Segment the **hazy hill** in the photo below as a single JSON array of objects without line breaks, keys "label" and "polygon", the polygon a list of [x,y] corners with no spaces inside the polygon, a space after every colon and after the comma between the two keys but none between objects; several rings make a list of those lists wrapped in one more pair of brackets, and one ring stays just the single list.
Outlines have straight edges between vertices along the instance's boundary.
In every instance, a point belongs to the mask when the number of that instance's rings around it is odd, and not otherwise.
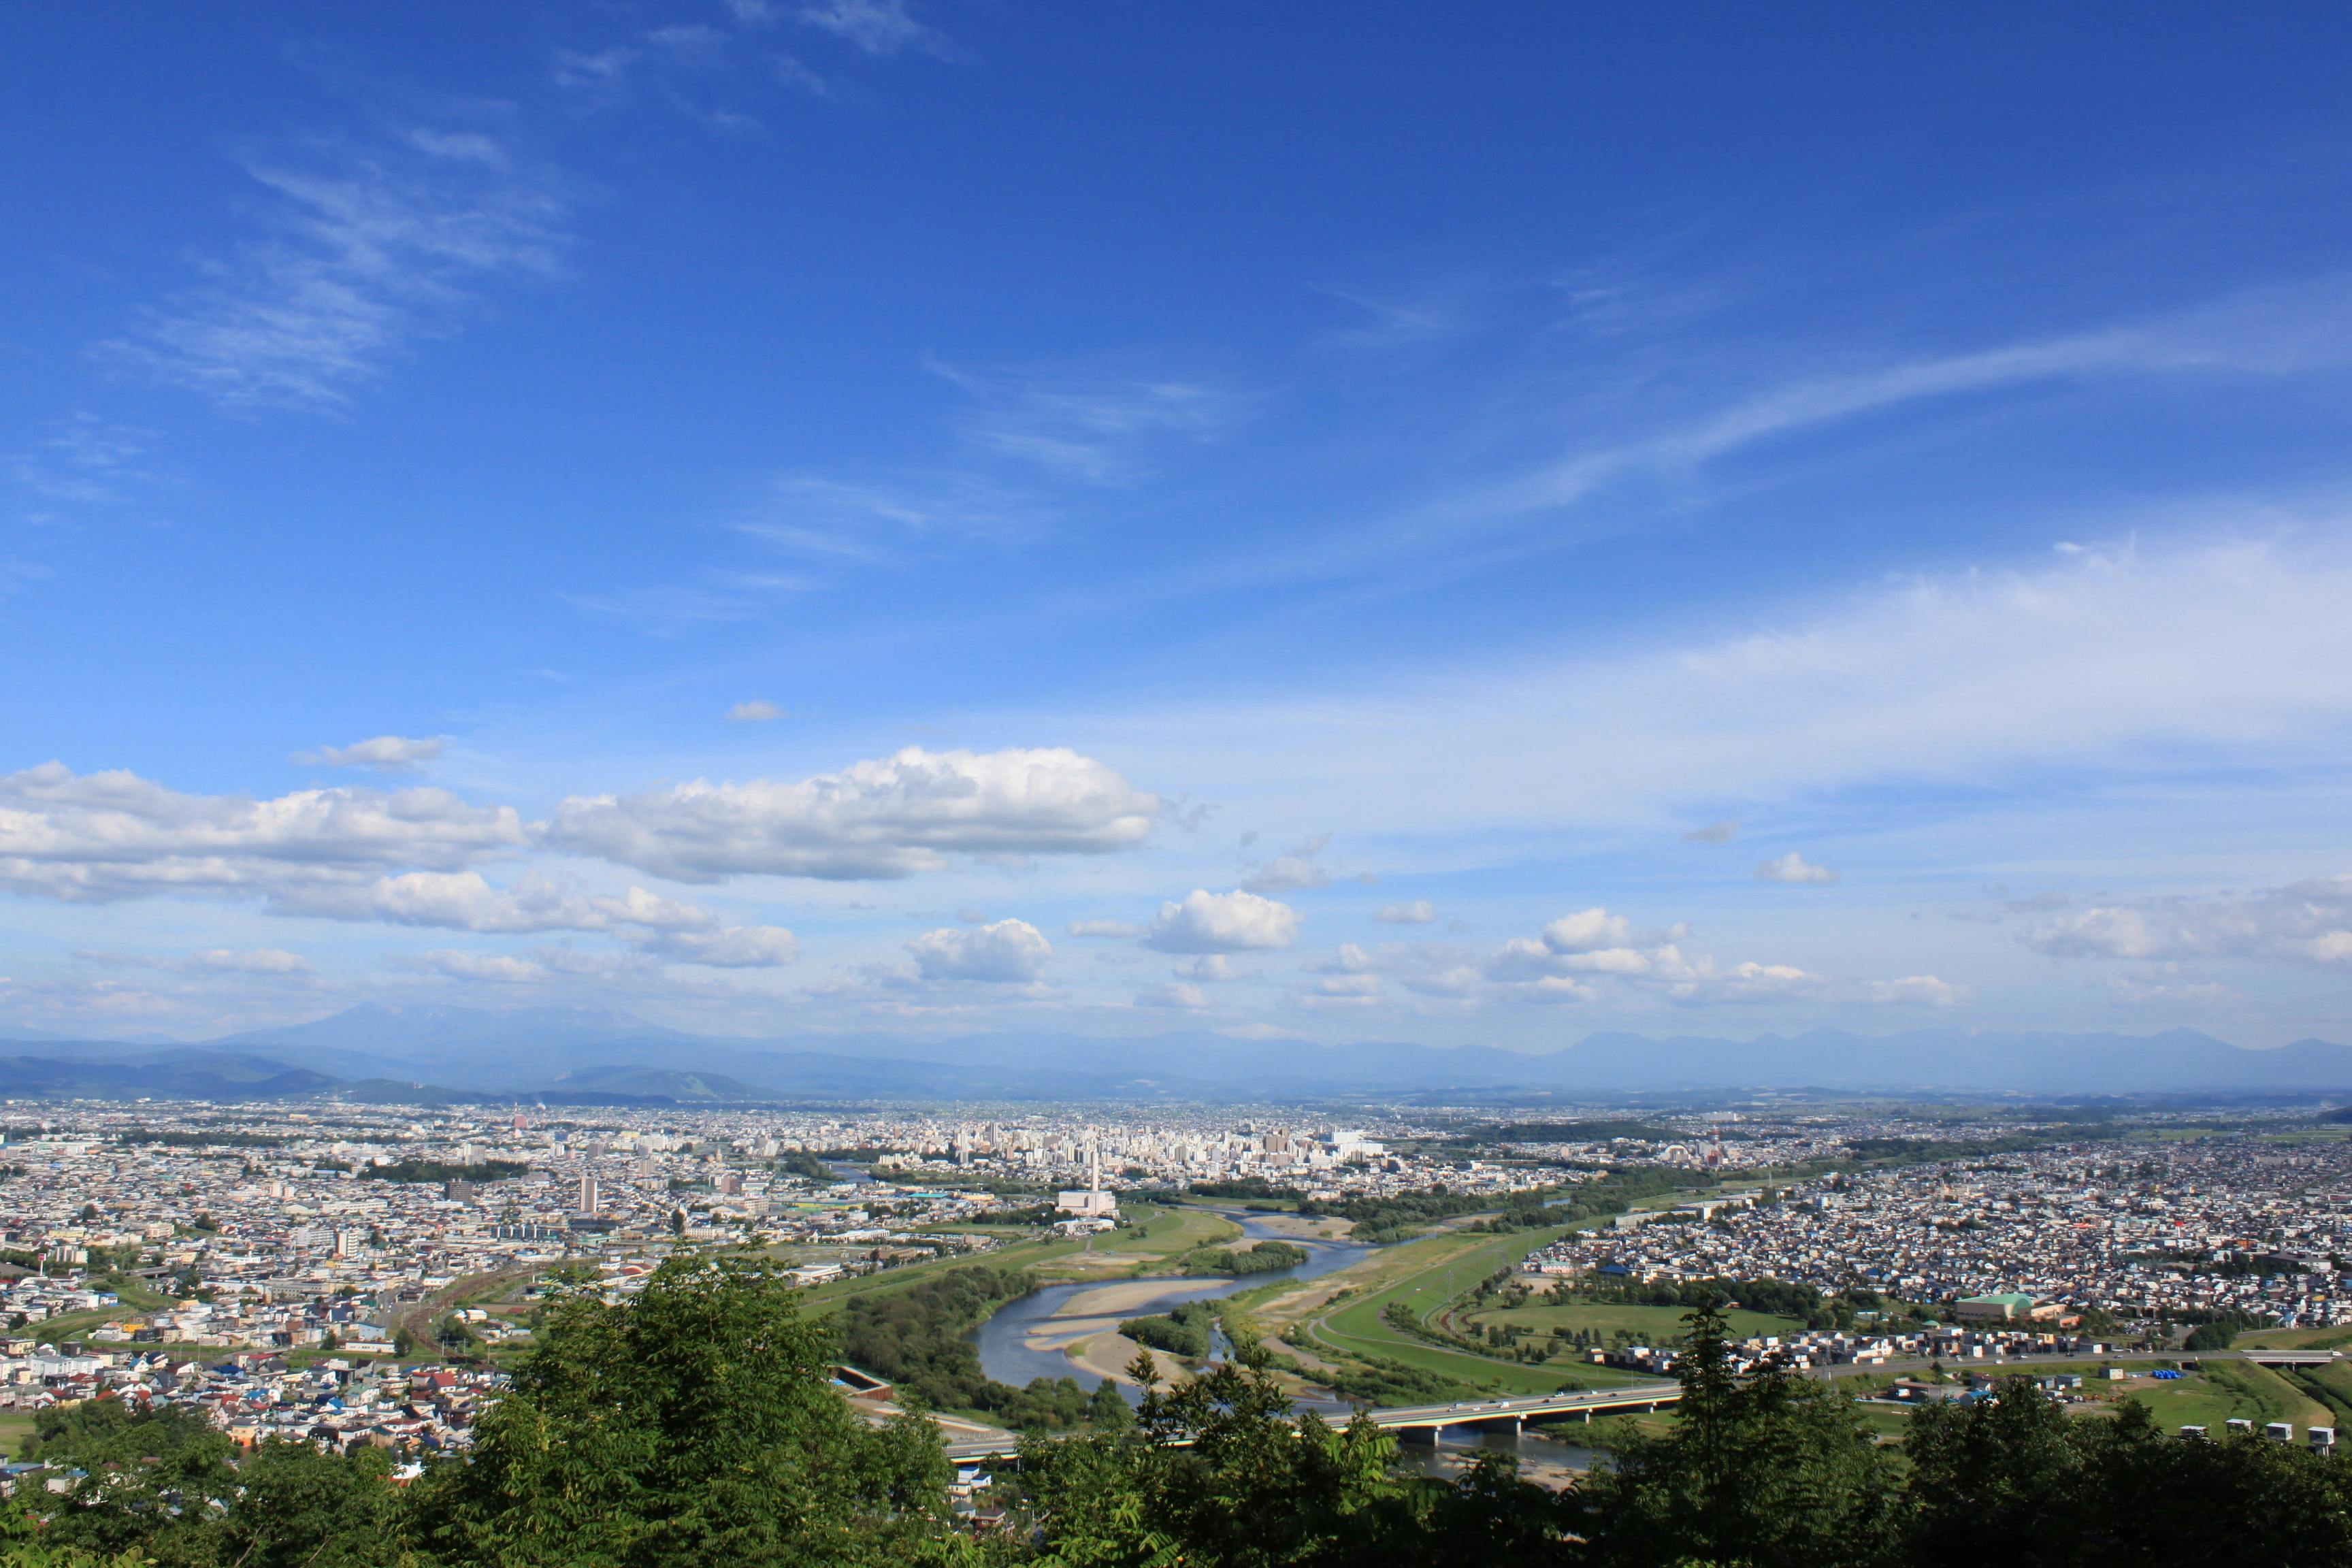
[{"label": "hazy hill", "polygon": [[1587,1098],[1641,1092],[1753,1089],[2000,1092],[2037,1094],[2352,1091],[2352,1048],[2317,1040],[2252,1051],[2188,1029],[2145,1036],[1919,1029],[1880,1037],[1827,1029],[1752,1039],[1598,1034],[1543,1054],[1371,1041],[1341,1045],[1235,1039],[1202,1030],[1118,1041],[1063,1035],[984,1034],[927,1042],[872,1035],[759,1039],[695,1036],[603,1009],[550,1007],[499,1012],[456,1007],[368,1005],[310,1022],[163,1050],[120,1042],[31,1042],[0,1063],[0,1094],[265,1097],[333,1089],[354,1098],[390,1099],[437,1084],[440,1095],[488,1093],[573,1103],[698,1102],[784,1099],[1237,1099],[1474,1092]]}]

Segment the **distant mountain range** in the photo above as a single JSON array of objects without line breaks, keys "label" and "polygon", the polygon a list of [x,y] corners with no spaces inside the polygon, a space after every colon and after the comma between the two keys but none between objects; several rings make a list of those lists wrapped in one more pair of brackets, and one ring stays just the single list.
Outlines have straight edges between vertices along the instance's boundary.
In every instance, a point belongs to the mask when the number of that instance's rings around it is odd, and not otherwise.
[{"label": "distant mountain range", "polygon": [[1748,1039],[1598,1034],[1545,1054],[1381,1042],[1330,1046],[1192,1032],[1123,1040],[994,1033],[926,1043],[885,1036],[833,1036],[767,1040],[698,1036],[598,1008],[542,1008],[499,1012],[457,1007],[369,1005],[306,1023],[168,1047],[143,1041],[35,1040],[16,1030],[5,1037],[18,1054],[0,1057],[0,1096],[271,1100],[327,1094],[375,1102],[510,1099],[573,1105],[879,1100],[1252,1100],[1475,1098],[1556,1101],[1742,1090],[2057,1094],[2352,1093],[2352,1048],[2315,1039],[2254,1051],[2185,1029],[2150,1036],[1919,1030],[1879,1037],[1831,1030]]}]

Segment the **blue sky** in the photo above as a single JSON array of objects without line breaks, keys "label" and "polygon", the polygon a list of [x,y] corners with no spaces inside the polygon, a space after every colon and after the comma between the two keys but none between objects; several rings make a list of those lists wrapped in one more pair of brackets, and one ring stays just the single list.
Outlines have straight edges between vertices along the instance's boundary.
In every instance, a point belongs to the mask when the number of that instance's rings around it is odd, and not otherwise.
[{"label": "blue sky", "polygon": [[955,4],[889,0],[555,6],[77,6],[0,22],[0,1025],[194,1037],[373,1000],[596,1004],[723,1033],[1220,1030],[1547,1048],[1593,1031],[2201,1026],[2249,1045],[2352,1033],[2352,863],[2343,832],[2352,749],[2352,112],[2338,88],[2352,24],[2337,7],[1982,9]]}]

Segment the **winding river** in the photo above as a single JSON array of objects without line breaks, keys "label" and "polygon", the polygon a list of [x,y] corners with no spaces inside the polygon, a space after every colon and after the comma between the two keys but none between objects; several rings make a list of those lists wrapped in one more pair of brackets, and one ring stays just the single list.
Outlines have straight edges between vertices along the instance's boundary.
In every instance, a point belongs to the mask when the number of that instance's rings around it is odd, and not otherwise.
[{"label": "winding river", "polygon": [[1002,1310],[973,1332],[984,1373],[992,1379],[1022,1387],[1035,1377],[1054,1378],[1074,1374],[1072,1365],[1059,1350],[1033,1350],[1025,1343],[1029,1334],[1076,1296],[1108,1285],[1163,1287],[1154,1293],[1123,1303],[1118,1317],[1129,1318],[1164,1313],[1187,1301],[1218,1299],[1272,1282],[1316,1278],[1345,1268],[1372,1250],[1363,1244],[1303,1237],[1283,1232],[1246,1211],[1218,1211],[1221,1216],[1240,1225],[1247,1240],[1274,1240],[1298,1247],[1308,1254],[1307,1260],[1288,1269],[1234,1277],[1167,1277],[1072,1282],[1047,1286]]},{"label": "winding river", "polygon": [[[1086,1382],[1060,1349],[1031,1349],[1027,1339],[1075,1297],[1110,1285],[1162,1287],[1149,1295],[1122,1301],[1119,1318],[1160,1314],[1187,1301],[1219,1299],[1271,1282],[1319,1278],[1350,1266],[1373,1249],[1363,1244],[1304,1237],[1279,1230],[1248,1211],[1217,1210],[1222,1216],[1240,1225],[1246,1239],[1280,1241],[1301,1247],[1308,1253],[1307,1260],[1286,1270],[1237,1277],[1161,1277],[1134,1279],[1080,1281],[1046,1286],[1002,1310],[972,1332],[984,1372],[990,1378],[1022,1387],[1034,1379],[1077,1375],[1082,1386]],[[1465,1427],[1444,1429],[1435,1447],[1402,1446],[1395,1460],[1400,1467],[1430,1475],[1450,1475],[1472,1450],[1492,1447],[1517,1456],[1533,1475],[1544,1468],[1580,1470],[1590,1468],[1596,1457],[1586,1449],[1531,1433],[1514,1437]],[[1300,1405],[1343,1419],[1354,1408],[1340,1400],[1301,1400]],[[1121,1387],[1131,1404],[1137,1391]]]}]

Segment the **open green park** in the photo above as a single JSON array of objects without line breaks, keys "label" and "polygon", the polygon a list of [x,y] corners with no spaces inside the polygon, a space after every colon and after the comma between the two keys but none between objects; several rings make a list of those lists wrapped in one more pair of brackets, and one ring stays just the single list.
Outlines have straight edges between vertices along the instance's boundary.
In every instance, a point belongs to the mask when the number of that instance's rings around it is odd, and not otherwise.
[{"label": "open green park", "polygon": [[[1489,1327],[1521,1329],[1535,1336],[1551,1336],[1557,1331],[1589,1333],[1604,1344],[1623,1334],[1629,1342],[1654,1345],[1675,1342],[1685,1335],[1687,1308],[1580,1301],[1555,1304],[1538,1297],[1518,1307],[1475,1310],[1455,1313],[1456,1320],[1465,1328],[1481,1333]],[[1795,1319],[1735,1309],[1724,1315],[1733,1339],[1790,1333],[1804,1326]]]},{"label": "open green park", "polygon": [[1314,1283],[1321,1289],[1265,1287],[1235,1298],[1233,1306],[1257,1318],[1265,1329],[1307,1357],[1335,1363],[1371,1360],[1399,1363],[1450,1385],[1442,1398],[1463,1391],[1516,1396],[1640,1382],[1634,1374],[1582,1363],[1529,1364],[1433,1342],[1391,1321],[1391,1307],[1399,1307],[1429,1333],[1439,1313],[1494,1272],[1514,1267],[1531,1251],[1574,1228],[1565,1227],[1496,1235],[1451,1231],[1383,1248],[1349,1269]]}]

